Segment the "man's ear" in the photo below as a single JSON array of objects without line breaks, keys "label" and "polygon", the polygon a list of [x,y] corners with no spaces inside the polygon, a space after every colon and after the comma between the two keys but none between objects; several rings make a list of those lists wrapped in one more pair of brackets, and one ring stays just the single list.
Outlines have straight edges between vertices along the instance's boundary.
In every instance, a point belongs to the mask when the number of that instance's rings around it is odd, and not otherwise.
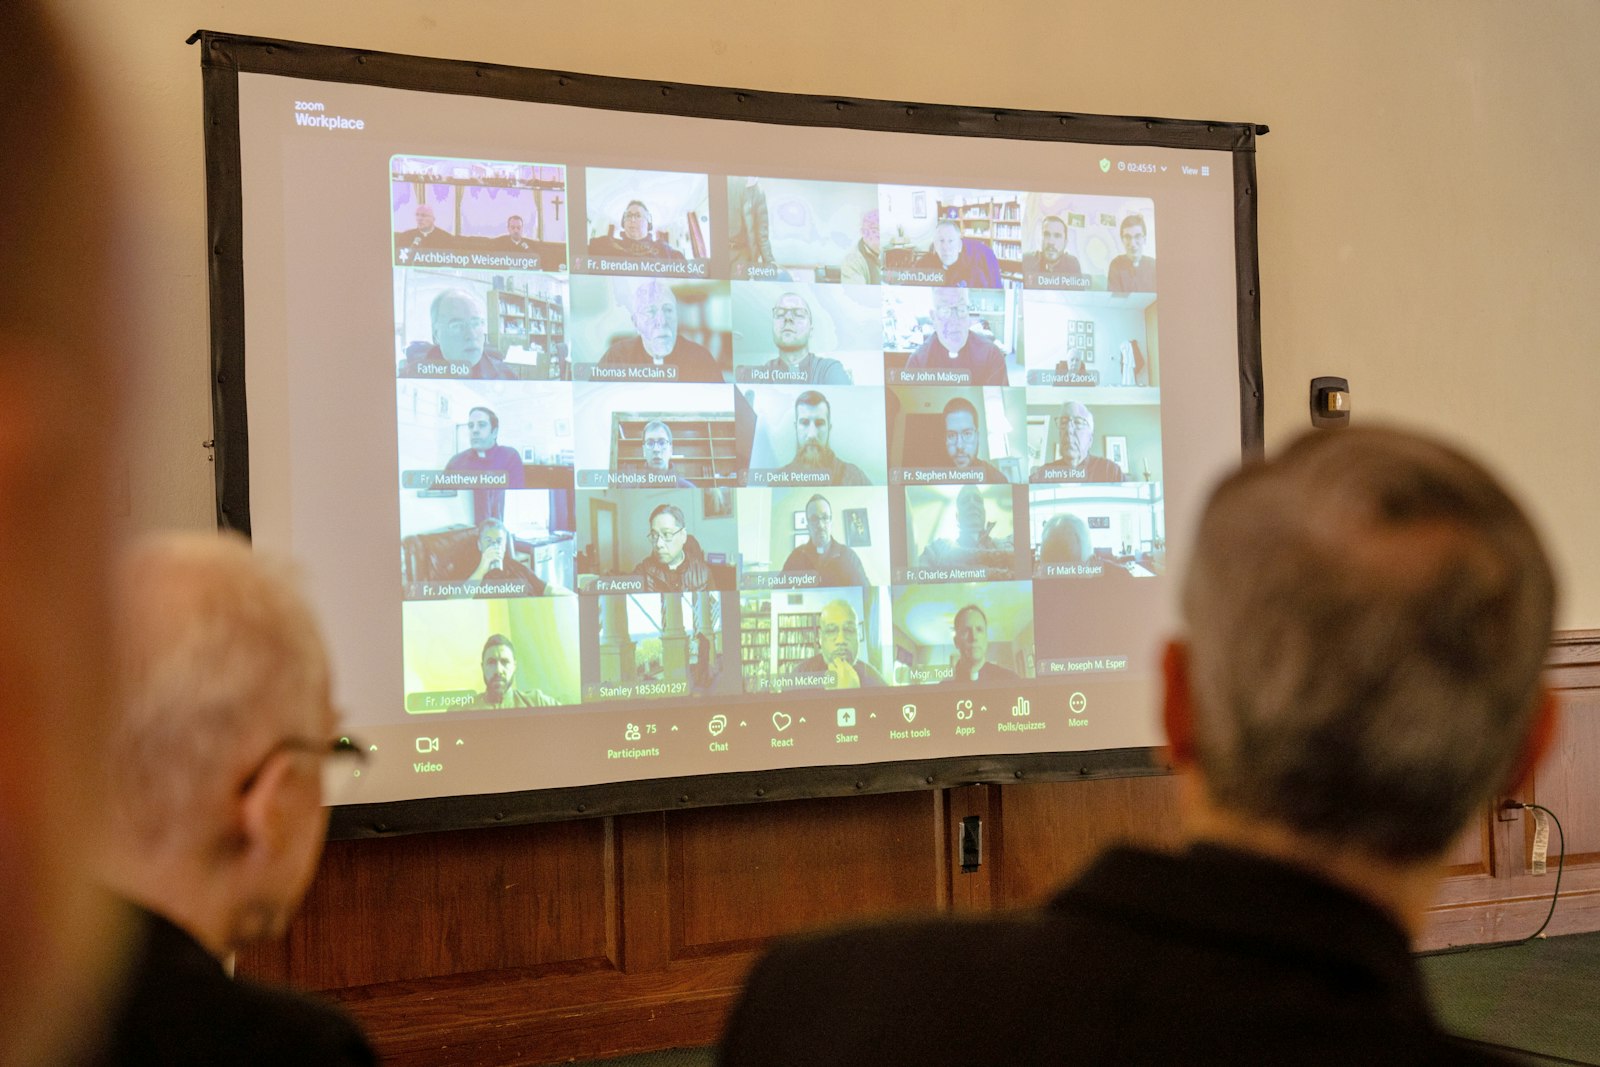
[{"label": "man's ear", "polygon": [[246,786],[237,804],[238,829],[241,836],[241,851],[256,858],[274,854],[285,831],[285,815],[291,808],[292,792],[297,786],[294,765],[294,754],[280,749],[268,758],[257,775]]},{"label": "man's ear", "polygon": [[1559,702],[1554,692],[1541,682],[1537,696],[1537,705],[1532,722],[1522,748],[1508,775],[1502,795],[1517,796],[1531,781],[1531,777],[1553,743],[1559,724]]},{"label": "man's ear", "polygon": [[1163,698],[1162,703],[1163,723],[1167,738],[1168,759],[1176,769],[1183,769],[1194,764],[1196,756],[1195,729],[1189,667],[1189,649],[1181,640],[1169,640],[1163,652]]}]

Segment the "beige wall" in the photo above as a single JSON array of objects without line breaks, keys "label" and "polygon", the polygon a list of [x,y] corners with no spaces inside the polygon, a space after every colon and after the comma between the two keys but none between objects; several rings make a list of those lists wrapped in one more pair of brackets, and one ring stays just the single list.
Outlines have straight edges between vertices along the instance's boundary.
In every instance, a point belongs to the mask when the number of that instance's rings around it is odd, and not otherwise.
[{"label": "beige wall", "polygon": [[609,0],[586,4],[445,0],[56,0],[138,145],[127,184],[137,238],[135,272],[155,350],[128,460],[135,521],[203,525],[212,518],[211,471],[199,442],[210,437],[199,53],[182,41],[196,27],[338,45],[608,74],[771,89],[982,105],[1265,122],[1274,128],[1260,148],[1262,290],[1269,446],[1306,425],[1306,380],[1321,373],[1349,377],[1358,419],[1388,416],[1426,426],[1483,450],[1534,505],[1563,564],[1568,590],[1562,626],[1600,628],[1600,530],[1600,430],[1588,414],[1600,395],[1600,327],[1593,309],[1600,277],[1600,217],[1589,194],[1600,181],[1600,5],[1590,0],[1330,0],[1322,5],[1274,0],[1132,0],[1118,4],[817,1],[807,5]]}]

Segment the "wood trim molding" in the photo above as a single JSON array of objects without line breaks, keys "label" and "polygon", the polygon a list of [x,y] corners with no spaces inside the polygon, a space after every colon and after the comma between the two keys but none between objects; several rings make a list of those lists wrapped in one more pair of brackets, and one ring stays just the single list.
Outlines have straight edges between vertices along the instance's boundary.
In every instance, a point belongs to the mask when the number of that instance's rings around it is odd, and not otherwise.
[{"label": "wood trim molding", "polygon": [[1552,637],[1550,653],[1547,662],[1550,667],[1563,667],[1600,665],[1600,629],[1557,631]]}]

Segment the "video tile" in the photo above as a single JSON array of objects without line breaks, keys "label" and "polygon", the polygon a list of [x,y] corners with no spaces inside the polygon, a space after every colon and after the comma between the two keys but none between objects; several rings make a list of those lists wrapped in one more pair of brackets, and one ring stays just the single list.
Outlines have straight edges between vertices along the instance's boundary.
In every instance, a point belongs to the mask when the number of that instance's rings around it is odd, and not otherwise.
[{"label": "video tile", "polygon": [[567,200],[566,168],[561,165],[422,156],[397,155],[391,158],[391,209],[396,267],[448,267],[478,270],[521,271],[562,271],[567,266],[567,237],[560,206]]},{"label": "video tile", "polygon": [[895,657],[909,685],[1003,685],[1034,676],[1034,619],[1032,582],[1025,581],[973,583],[919,584],[891,588]]},{"label": "video tile", "polygon": [[724,385],[683,385],[670,388],[647,384],[579,382],[573,384],[574,423],[585,428],[576,445],[576,483],[579,488],[731,488],[737,485],[747,452],[739,434],[734,389]]},{"label": "video tile", "polygon": [[489,380],[561,380],[571,377],[567,334],[567,282],[564,276],[527,273],[489,273],[439,268],[394,269],[395,299],[396,376],[400,378],[443,378]]},{"label": "video tile", "polygon": [[735,490],[739,525],[740,589],[760,589],[840,587],[889,584],[891,521],[886,490],[878,487],[789,487],[776,489],[746,488]]},{"label": "video tile", "polygon": [[917,288],[898,286],[883,289],[883,349],[886,381],[892,384],[962,386],[1022,386],[1025,381],[1025,369],[1020,352],[1022,303],[1019,290],[983,290],[945,287]]},{"label": "video tile", "polygon": [[890,484],[971,484],[1026,483],[1028,474],[1027,431],[1027,394],[1022,388],[889,386],[886,393]]},{"label": "video tile", "polygon": [[1159,404],[1099,403],[1103,395],[1096,391],[1029,386],[1028,391],[1028,437],[1031,465],[1030,482],[1052,484],[1117,483],[1127,481],[1160,482],[1163,477]]},{"label": "video tile", "polygon": [[1151,199],[1063,193],[1032,193],[1025,196],[1021,230],[1023,282],[1029,289],[1109,291],[1115,293],[1156,293],[1155,205]]},{"label": "video tile", "polygon": [[712,235],[709,223],[709,180],[706,174],[592,167],[585,170],[586,235],[584,253],[573,256],[575,272],[650,275],[670,280],[707,277]]},{"label": "video tile", "polygon": [[883,313],[880,289],[872,286],[820,285],[796,282],[736,282],[732,283],[734,379],[740,383],[828,386],[849,385],[874,386],[883,384]]},{"label": "video tile", "polygon": [[732,607],[732,594],[704,591],[615,593],[581,598],[579,608],[583,632],[582,675],[584,700],[590,702],[735,694],[740,691],[738,662],[725,638],[724,610]]},{"label": "video tile", "polygon": [[578,598],[574,597],[541,597],[513,599],[454,599],[402,603],[402,640],[406,712],[413,715],[465,711],[495,711],[577,705],[580,693],[578,663],[579,639]]},{"label": "video tile", "polygon": [[754,420],[747,485],[760,487],[885,485],[887,469],[883,430],[883,389],[856,386],[816,388],[788,385],[748,385],[738,387],[741,404]]},{"label": "video tile", "polygon": [[895,584],[988,581],[1005,581],[1029,576],[1028,545],[1017,537],[1018,528],[1026,530],[1027,487],[1006,485],[962,485],[906,486],[902,545],[895,559]]},{"label": "video tile", "polygon": [[730,490],[668,489],[611,489],[577,491],[577,563],[579,590],[590,593],[669,592],[735,588],[738,527]]},{"label": "video tile", "polygon": [[878,193],[876,184],[730,175],[727,179],[729,275],[735,280],[807,281],[875,285],[881,280],[878,240]]},{"label": "video tile", "polygon": [[1151,293],[1116,294],[1101,292],[1029,292],[1024,293],[1024,349],[1028,385],[1125,390],[1115,398],[1123,402],[1156,403],[1159,399],[1159,363],[1156,295]]},{"label": "video tile", "polygon": [[1029,539],[1034,578],[1100,579],[1119,584],[1129,578],[1157,577],[1166,572],[1163,483],[1138,481],[1109,485],[1035,485],[1028,488],[1028,519]]},{"label": "video tile", "polygon": [[1021,276],[1021,228],[1023,196],[1022,192],[912,185],[879,185],[879,197],[884,283],[896,285],[927,285],[990,289],[1019,284]]},{"label": "video tile", "polygon": [[745,693],[776,693],[800,690],[875,688],[892,684],[893,637],[887,599],[879,588],[853,586],[848,588],[747,591],[740,594],[741,671]]},{"label": "video tile", "polygon": [[721,383],[729,380],[732,362],[728,283],[719,281],[691,281],[617,276],[613,277],[579,277],[572,279],[572,347],[574,380],[615,383]]}]

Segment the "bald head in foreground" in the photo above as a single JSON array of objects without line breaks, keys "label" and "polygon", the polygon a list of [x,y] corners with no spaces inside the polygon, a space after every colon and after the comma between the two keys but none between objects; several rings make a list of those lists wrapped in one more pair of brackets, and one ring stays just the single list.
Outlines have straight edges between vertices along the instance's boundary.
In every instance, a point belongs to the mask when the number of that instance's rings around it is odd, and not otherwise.
[{"label": "bald head in foreground", "polygon": [[255,556],[241,537],[188,533],[141,542],[124,560],[117,587],[123,627],[119,663],[125,686],[108,765],[114,842],[106,861],[105,882],[132,906],[143,942],[134,956],[127,997],[112,1027],[107,1063],[371,1064],[375,1059],[354,1025],[329,1005],[226,975],[221,960],[249,943],[282,935],[312,879],[327,825],[324,784],[353,779],[361,751],[336,734],[327,658],[313,614],[284,574]]},{"label": "bald head in foreground", "polygon": [[912,922],[790,941],[759,962],[726,1033],[720,1062],[735,1066],[816,1063],[1416,1064],[1502,1062],[1444,1036],[1432,1018],[1409,947],[1440,879],[1442,858],[1471,817],[1535,765],[1553,733],[1553,700],[1539,679],[1550,639],[1555,591],[1551,569],[1529,519],[1481,467],[1453,450],[1406,432],[1354,429],[1303,438],[1270,462],[1250,464],[1219,486],[1205,512],[1183,590],[1184,630],[1165,649],[1163,714],[1179,782],[1185,844],[1170,854],[1125,847],[1109,850],[1038,913],[975,921]]}]

